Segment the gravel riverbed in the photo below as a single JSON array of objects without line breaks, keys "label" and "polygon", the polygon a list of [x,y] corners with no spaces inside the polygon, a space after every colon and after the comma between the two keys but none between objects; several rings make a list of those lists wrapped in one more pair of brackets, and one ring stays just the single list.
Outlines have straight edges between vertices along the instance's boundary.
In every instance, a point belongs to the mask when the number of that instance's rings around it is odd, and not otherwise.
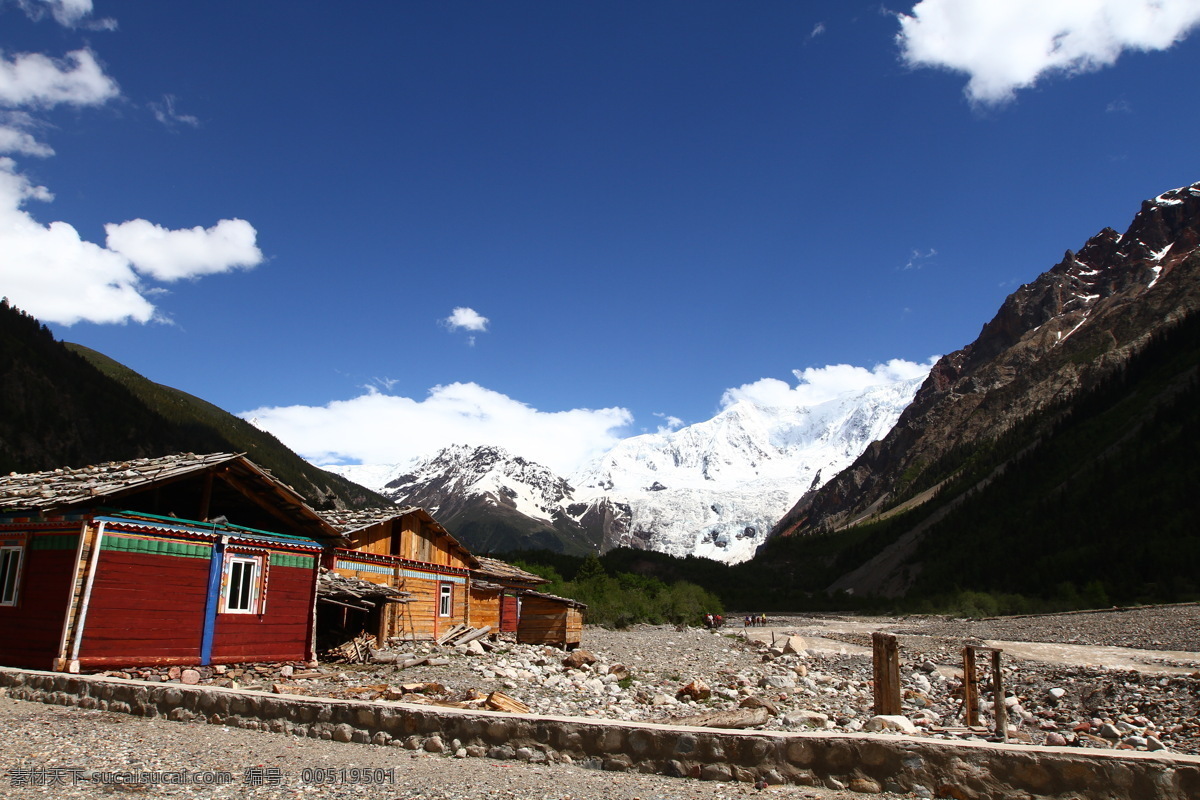
[{"label": "gravel riverbed", "polygon": [[[275,665],[202,672],[203,681],[285,693],[412,702],[456,702],[499,690],[542,714],[667,722],[719,711],[759,716],[758,729],[856,731],[873,729],[871,656],[863,649],[874,629],[897,634],[901,647],[901,674],[907,732],[942,738],[987,737],[986,731],[964,731],[961,703],[961,650],[964,642],[1002,641],[1047,643],[1038,658],[1003,657],[1011,742],[1200,753],[1200,605],[1180,605],[1136,610],[990,620],[953,620],[941,618],[771,617],[766,628],[705,629],[640,626],[618,632],[586,627],[583,646],[596,661],[567,667],[562,650],[498,640],[486,650],[398,644],[397,649],[440,657],[449,663],[401,669],[391,664],[324,664],[315,672]],[[752,786],[589,771],[568,763],[533,765],[443,754],[307,739],[213,726],[176,723],[0,699],[0,719],[10,732],[1,742],[7,773],[1,796],[79,797],[130,792],[162,797],[471,798],[720,798],[759,793]],[[182,769],[229,774],[232,780],[221,786],[111,785],[82,770],[156,772]],[[1141,661],[1135,668],[1090,667],[1083,647],[1134,648]],[[806,787],[769,787],[765,794],[793,798],[840,798],[860,795]],[[47,768],[54,768],[67,785],[45,786]],[[133,670],[115,674],[155,679],[159,672]],[[984,725],[990,725],[990,703],[984,698]]]}]

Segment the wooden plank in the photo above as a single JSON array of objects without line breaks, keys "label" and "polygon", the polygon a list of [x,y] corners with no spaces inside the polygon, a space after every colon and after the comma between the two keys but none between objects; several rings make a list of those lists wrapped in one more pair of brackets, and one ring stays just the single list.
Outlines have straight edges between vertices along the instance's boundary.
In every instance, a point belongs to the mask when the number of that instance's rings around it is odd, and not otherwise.
[{"label": "wooden plank", "polygon": [[978,702],[977,679],[975,657],[975,650],[970,645],[963,648],[964,669],[963,690],[964,719],[967,727],[973,727],[978,726]]},{"label": "wooden plank", "polygon": [[901,687],[899,671],[899,650],[896,636],[875,631],[872,635],[873,656],[874,698],[874,714],[879,715],[901,715]]}]

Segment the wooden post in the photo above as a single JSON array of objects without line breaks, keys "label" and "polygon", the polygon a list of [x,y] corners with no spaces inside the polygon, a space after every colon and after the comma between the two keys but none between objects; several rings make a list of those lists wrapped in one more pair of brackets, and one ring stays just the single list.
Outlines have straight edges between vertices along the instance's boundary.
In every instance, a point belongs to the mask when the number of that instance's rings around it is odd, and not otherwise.
[{"label": "wooden post", "polygon": [[973,727],[978,726],[978,699],[977,680],[974,648],[968,645],[963,650],[964,667],[963,672],[963,696],[964,720],[967,727]]},{"label": "wooden post", "polygon": [[901,703],[898,642],[895,636],[879,632],[872,633],[874,690],[874,714],[879,715],[899,715],[901,711]]},{"label": "wooden post", "polygon": [[991,659],[993,683],[993,694],[995,714],[996,734],[1002,742],[1007,741],[1007,709],[1000,665],[1001,650],[995,649],[991,653]]}]

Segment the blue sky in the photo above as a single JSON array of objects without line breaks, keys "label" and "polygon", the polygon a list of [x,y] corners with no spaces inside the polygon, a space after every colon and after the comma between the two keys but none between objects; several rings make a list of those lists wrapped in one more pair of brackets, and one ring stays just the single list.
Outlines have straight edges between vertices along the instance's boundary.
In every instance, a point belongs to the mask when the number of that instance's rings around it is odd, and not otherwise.
[{"label": "blue sky", "polygon": [[1199,0],[929,0],[886,5],[864,2],[438,2],[340,3],[0,0],[0,292],[47,322],[58,337],[97,349],[150,377],[257,420],[314,460],[397,461],[452,442],[492,440],[563,470],[622,436],[706,420],[731,398],[786,384],[799,397],[905,375],[972,340],[1006,296],[1107,225],[1123,231],[1144,198],[1200,179]]}]

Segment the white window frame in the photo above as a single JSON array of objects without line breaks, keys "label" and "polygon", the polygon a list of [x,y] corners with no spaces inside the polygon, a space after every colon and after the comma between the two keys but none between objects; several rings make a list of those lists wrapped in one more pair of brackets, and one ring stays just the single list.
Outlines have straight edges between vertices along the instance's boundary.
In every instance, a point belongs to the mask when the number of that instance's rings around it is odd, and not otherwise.
[{"label": "white window frame", "polygon": [[439,584],[439,617],[451,617],[453,609],[453,583],[443,582]]},{"label": "white window frame", "polygon": [[258,614],[261,606],[261,592],[263,561],[262,557],[237,553],[230,553],[225,556],[222,601],[222,612],[232,614]]},{"label": "white window frame", "polygon": [[20,594],[21,574],[25,546],[20,545],[6,546],[0,547],[0,606],[14,606],[18,603]]}]

